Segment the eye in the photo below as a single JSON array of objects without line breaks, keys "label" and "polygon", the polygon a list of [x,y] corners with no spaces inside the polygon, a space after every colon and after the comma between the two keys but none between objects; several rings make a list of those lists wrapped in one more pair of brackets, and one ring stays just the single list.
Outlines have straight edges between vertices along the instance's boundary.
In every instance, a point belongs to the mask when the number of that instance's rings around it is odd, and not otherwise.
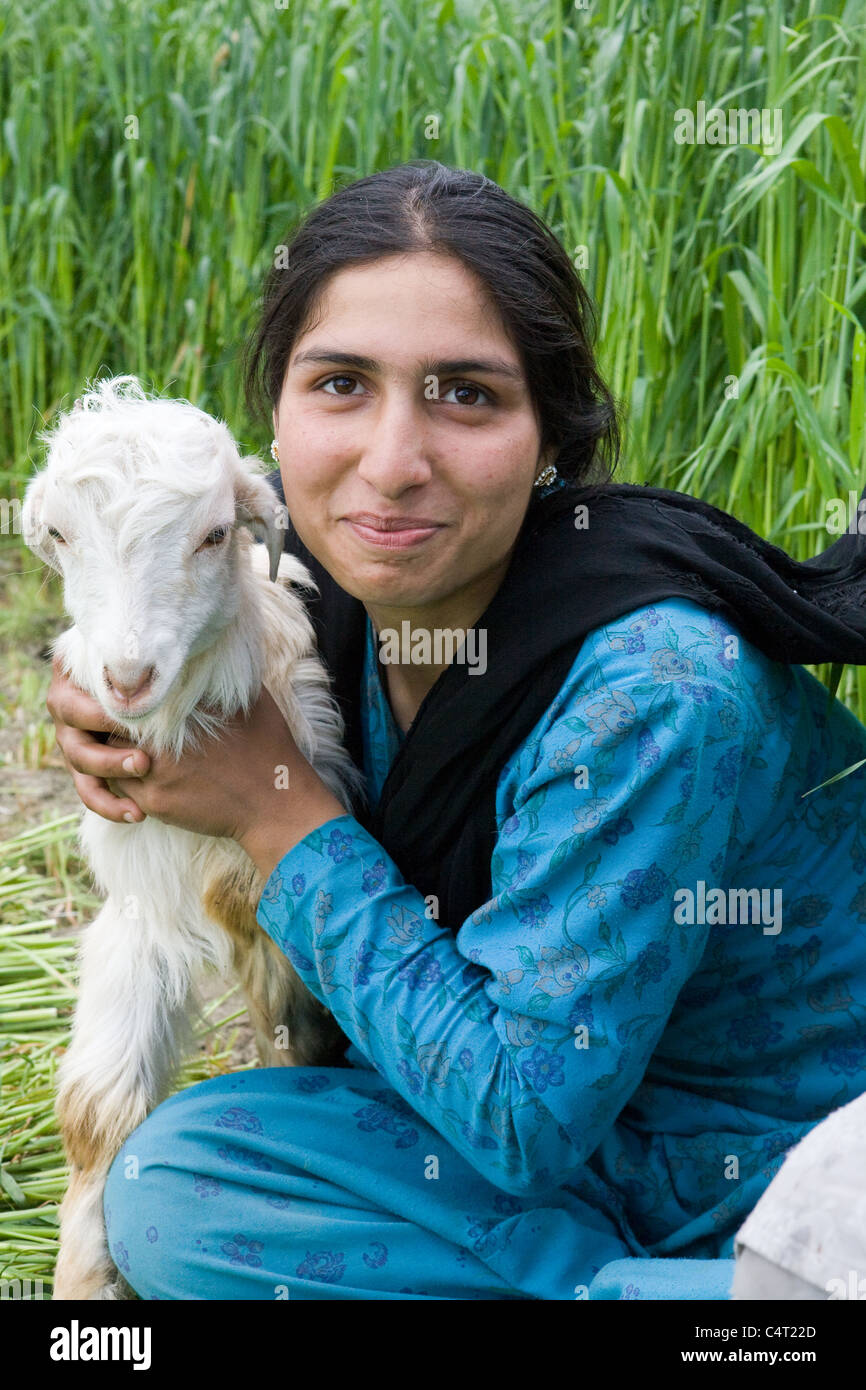
[{"label": "eye", "polygon": [[197,549],[196,553],[206,548],[213,548],[221,544],[229,534],[231,529],[230,525],[226,524],[214,528],[209,532]]},{"label": "eye", "polygon": [[58,529],[52,526],[48,526],[47,529],[49,536],[57,542],[64,545],[66,543],[64,538],[61,534]]},{"label": "eye", "polygon": [[[333,376],[323,383],[319,389],[323,390],[329,385],[334,382],[357,382],[357,378],[344,374],[339,374]],[[344,395],[350,395],[355,392],[332,391],[327,394]]]},{"label": "eye", "polygon": [[[458,382],[437,399],[444,400],[451,391],[469,391],[484,397],[484,401],[457,401],[456,404],[464,404],[469,406],[491,404],[492,398],[489,392],[472,383],[466,382]],[[339,382],[359,384],[358,379],[346,374],[339,374],[328,379],[317,389],[324,390],[333,383]],[[357,394],[353,391],[335,390],[326,393],[344,396]]]},{"label": "eye", "polygon": [[469,391],[486,397],[485,401],[458,401],[457,404],[471,405],[490,404],[492,399],[487,391],[472,383],[466,382],[459,382],[449,388],[440,399],[444,399],[452,391]]}]

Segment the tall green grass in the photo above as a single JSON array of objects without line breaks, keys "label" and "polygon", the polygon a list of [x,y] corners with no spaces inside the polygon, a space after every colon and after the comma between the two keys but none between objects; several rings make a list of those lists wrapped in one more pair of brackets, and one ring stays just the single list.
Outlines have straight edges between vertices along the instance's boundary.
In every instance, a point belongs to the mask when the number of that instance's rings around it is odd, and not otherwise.
[{"label": "tall green grass", "polygon": [[[0,484],[18,493],[38,453],[33,432],[98,369],[129,370],[222,414],[256,448],[267,442],[243,415],[238,364],[239,341],[251,321],[263,273],[293,218],[342,182],[407,158],[430,157],[482,170],[539,210],[570,250],[587,247],[585,278],[601,309],[601,361],[630,418],[624,476],[688,490],[723,506],[802,559],[828,545],[824,501],[864,482],[864,140],[866,136],[865,16],[859,1],[640,5],[634,0],[589,0],[585,11],[560,0],[290,0],[204,0],[197,4],[149,0],[32,0],[25,7],[4,0],[0,8],[0,335],[6,362],[0,378]],[[749,146],[680,145],[674,141],[674,111],[706,105],[781,109],[785,144],[776,157]],[[866,672],[848,671],[839,694],[866,717]],[[738,377],[738,396],[725,398],[729,377]]]}]

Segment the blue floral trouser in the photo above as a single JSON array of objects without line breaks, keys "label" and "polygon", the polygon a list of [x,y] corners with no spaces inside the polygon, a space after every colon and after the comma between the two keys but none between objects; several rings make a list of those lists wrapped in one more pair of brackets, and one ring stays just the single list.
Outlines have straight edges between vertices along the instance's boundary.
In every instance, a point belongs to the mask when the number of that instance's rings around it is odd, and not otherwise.
[{"label": "blue floral trouser", "polygon": [[141,1299],[259,1300],[422,1299],[727,1298],[734,1260],[661,1260],[637,1258],[609,1215],[567,1187],[529,1198],[506,1193],[483,1178],[371,1068],[272,1068],[235,1072],[192,1086],[164,1102],[130,1135],[109,1171],[103,1207],[112,1257]]}]

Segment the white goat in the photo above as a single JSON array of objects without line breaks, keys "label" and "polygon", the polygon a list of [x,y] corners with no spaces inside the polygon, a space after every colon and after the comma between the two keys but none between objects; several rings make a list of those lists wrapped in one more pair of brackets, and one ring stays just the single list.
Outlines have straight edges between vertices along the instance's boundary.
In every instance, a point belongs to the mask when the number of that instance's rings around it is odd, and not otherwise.
[{"label": "white goat", "polygon": [[[346,808],[360,788],[357,772],[341,745],[342,724],[301,598],[290,585],[314,587],[306,567],[282,551],[281,507],[256,458],[242,458],[227,427],[186,402],[149,398],[134,376],[97,382],[41,437],[50,444],[46,464],[27,489],[21,517],[30,548],[63,576],[65,607],[74,624],[54,643],[65,670],[128,734],[128,742],[175,755],[254,703],[263,683],[273,696],[302,752]],[[53,1296],[60,1299],[129,1298],[129,1290],[111,1261],[104,1231],[102,1196],[107,1169],[127,1136],[166,1095],[190,1041],[196,977],[205,966],[240,978],[265,1066],[335,1062],[341,1033],[255,920],[263,879],[236,842],[192,833],[154,819],[119,825],[85,809],[79,839],[106,903],[82,937],[80,991],[69,1048],[60,1064],[57,1109],[72,1176],[61,1210],[61,1243]]]}]

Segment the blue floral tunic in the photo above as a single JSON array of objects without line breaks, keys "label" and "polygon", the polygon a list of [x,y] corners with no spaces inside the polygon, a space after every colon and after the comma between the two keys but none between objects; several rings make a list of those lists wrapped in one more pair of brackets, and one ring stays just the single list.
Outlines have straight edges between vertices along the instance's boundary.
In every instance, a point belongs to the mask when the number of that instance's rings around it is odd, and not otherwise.
[{"label": "blue floral tunic", "polygon": [[[347,814],[333,819],[291,849],[272,872],[259,903],[258,920],[350,1038],[349,1068],[253,1069],[191,1087],[158,1107],[128,1141],[111,1170],[105,1202],[112,1254],[141,1296],[165,1298],[725,1298],[731,1282],[734,1235],[793,1145],[822,1117],[866,1090],[866,769],[803,796],[866,754],[866,729],[802,667],[773,663],[724,620],[688,600],[667,599],[590,633],[554,703],[501,772],[497,792],[499,836],[492,862],[493,896],[452,933],[359,822]],[[377,798],[401,739],[383,690],[370,622],[363,684],[365,765],[370,795]],[[123,1181],[124,1155],[139,1157],[139,1182]]]}]

